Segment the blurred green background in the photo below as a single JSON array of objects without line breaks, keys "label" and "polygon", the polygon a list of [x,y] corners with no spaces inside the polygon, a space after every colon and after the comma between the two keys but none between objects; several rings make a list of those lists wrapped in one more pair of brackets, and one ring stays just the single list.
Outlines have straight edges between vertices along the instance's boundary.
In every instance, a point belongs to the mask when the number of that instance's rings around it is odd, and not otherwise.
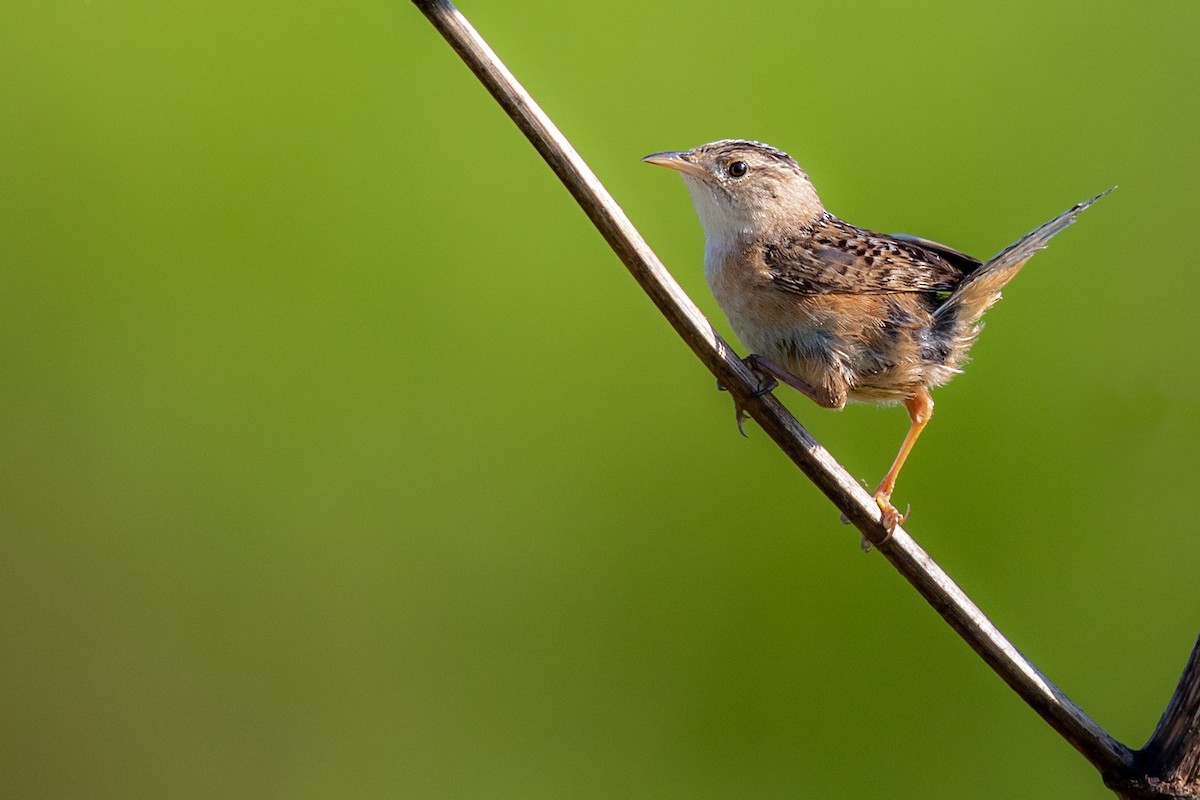
[{"label": "blurred green background", "polygon": [[[0,796],[16,798],[625,798],[962,797],[1106,797],[1089,767],[985,668],[877,554],[862,555],[856,534],[753,425],[737,436],[729,400],[653,309],[538,157],[417,10],[403,1],[287,3],[7,0],[0,15]],[[1195,354],[1198,260],[1191,245],[1196,211],[1200,6],[1191,2],[838,3],[463,3],[463,10],[551,114],[723,333],[728,329],[702,283],[700,230],[678,177],[638,163],[643,154],[730,136],[760,138],[796,154],[835,213],[866,227],[915,232],[985,256],[1081,198],[1121,184],[1013,282],[960,380],[937,392],[938,414],[909,463],[895,500],[913,507],[909,529],[1039,666],[1121,741],[1139,747],[1162,712],[1200,626],[1195,586],[1200,370]],[[821,410],[791,392],[783,399],[852,472],[873,484],[886,468],[907,426],[902,409]]]}]

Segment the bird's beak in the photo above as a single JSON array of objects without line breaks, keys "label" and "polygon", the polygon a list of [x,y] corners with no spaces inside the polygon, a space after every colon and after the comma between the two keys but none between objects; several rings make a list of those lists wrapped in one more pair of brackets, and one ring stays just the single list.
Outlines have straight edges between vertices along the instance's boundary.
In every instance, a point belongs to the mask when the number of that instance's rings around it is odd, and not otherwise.
[{"label": "bird's beak", "polygon": [[688,152],[672,151],[649,154],[641,160],[644,162],[661,166],[678,171],[685,174],[700,177],[707,177],[708,173],[704,168],[691,161]]}]

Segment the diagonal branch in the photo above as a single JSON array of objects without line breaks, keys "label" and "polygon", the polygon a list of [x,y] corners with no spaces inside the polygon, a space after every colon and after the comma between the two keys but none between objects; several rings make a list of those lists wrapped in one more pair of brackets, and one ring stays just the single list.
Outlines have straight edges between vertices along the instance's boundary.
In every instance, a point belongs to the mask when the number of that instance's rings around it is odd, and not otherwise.
[{"label": "diagonal branch", "polygon": [[880,521],[880,509],[869,495],[770,393],[756,398],[758,382],[676,282],[576,151],[458,10],[447,0],[413,0],[538,150],[633,276],[686,343],[781,449],[1009,686],[1103,774],[1121,774],[1133,767],[1134,753],[1110,736],[1039,671],[1002,634],[954,582],[899,526],[889,539]]},{"label": "diagonal branch", "polygon": [[1147,745],[1139,753],[1139,757],[1149,757],[1152,761],[1147,764],[1147,774],[1194,785],[1200,781],[1200,640],[1198,638],[1174,695]]},{"label": "diagonal branch", "polygon": [[1124,800],[1141,800],[1148,798],[1197,797],[1200,793],[1200,640],[1198,638],[1175,692],[1149,741],[1135,756],[1134,768],[1123,774],[1110,776],[1106,782]]}]

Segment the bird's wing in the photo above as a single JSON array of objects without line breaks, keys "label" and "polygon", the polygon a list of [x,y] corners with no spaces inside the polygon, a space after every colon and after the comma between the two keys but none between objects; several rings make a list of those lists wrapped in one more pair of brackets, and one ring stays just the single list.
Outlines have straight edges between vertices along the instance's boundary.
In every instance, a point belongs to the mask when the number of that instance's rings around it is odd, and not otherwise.
[{"label": "bird's wing", "polygon": [[983,262],[979,259],[943,244],[929,239],[908,234],[894,233],[891,237],[917,246],[923,250],[937,254],[965,275],[973,272],[981,266]]},{"label": "bird's wing", "polygon": [[906,292],[926,293],[951,292],[963,280],[963,276],[979,266],[979,261],[943,245],[910,237],[894,237],[857,228],[830,215],[817,221],[807,229],[762,246],[762,258],[774,284],[783,291],[807,295],[836,294],[872,294]]}]

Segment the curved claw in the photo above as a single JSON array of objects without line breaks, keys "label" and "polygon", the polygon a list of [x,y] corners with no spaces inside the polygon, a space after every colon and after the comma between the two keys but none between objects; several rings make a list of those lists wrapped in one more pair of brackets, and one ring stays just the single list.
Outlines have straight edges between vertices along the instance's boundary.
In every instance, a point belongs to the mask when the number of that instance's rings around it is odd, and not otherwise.
[{"label": "curved claw", "polygon": [[744,438],[748,438],[748,435],[745,431],[743,425],[744,421],[748,416],[743,406],[735,399],[734,403],[735,411],[735,418],[738,431]]},{"label": "curved claw", "polygon": [[[756,367],[755,356],[751,355],[742,360],[760,381],[759,386],[750,395],[750,399],[757,399],[771,392],[778,384],[777,379],[772,375]],[[749,438],[744,429],[743,424],[748,415],[743,405],[735,397],[734,401],[736,422],[739,433],[744,437]],[[718,391],[728,391],[718,380],[717,387]]]},{"label": "curved claw", "polygon": [[902,516],[890,502],[890,495],[878,490],[873,496],[881,511],[881,522],[887,530],[888,539],[894,532],[895,528],[906,521],[911,510],[910,505]]},{"label": "curved claw", "polygon": [[762,381],[756,390],[750,395],[752,399],[756,399],[769,393],[778,386],[778,382],[773,376],[767,375],[766,380]]},{"label": "curved claw", "polygon": [[[910,505],[902,516],[890,502],[890,496],[878,489],[873,496],[881,512],[881,523],[886,531],[886,536],[877,544],[882,545],[889,541],[897,526],[904,523],[912,510]],[[860,546],[864,552],[869,552],[874,545],[864,534],[860,541]]]}]

